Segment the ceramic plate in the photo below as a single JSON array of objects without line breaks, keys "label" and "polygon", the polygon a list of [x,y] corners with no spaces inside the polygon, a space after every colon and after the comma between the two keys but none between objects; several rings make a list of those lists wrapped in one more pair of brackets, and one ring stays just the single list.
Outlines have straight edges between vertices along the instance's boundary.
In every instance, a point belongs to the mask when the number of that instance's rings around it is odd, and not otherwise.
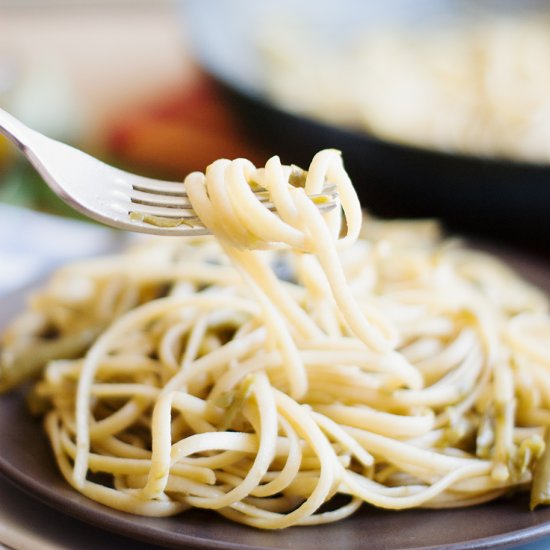
[{"label": "ceramic plate", "polygon": [[[472,508],[451,510],[414,510],[398,512],[383,511],[364,506],[359,513],[339,523],[313,527],[295,527],[280,531],[267,532],[231,523],[213,513],[194,511],[170,518],[150,518],[135,516],[115,511],[98,504],[77,493],[64,481],[56,467],[40,422],[27,413],[23,389],[0,397],[0,472],[25,491],[62,512],[112,532],[153,544],[173,548],[261,550],[287,548],[305,550],[336,549],[358,550],[367,547],[371,550],[459,549],[501,548],[525,543],[550,534],[550,508],[542,508],[530,513],[526,493]],[[550,266],[539,264],[513,254],[504,254],[506,261],[514,264],[527,277],[550,292]],[[5,325],[22,306],[25,292],[21,291],[0,302],[0,326]]]}]

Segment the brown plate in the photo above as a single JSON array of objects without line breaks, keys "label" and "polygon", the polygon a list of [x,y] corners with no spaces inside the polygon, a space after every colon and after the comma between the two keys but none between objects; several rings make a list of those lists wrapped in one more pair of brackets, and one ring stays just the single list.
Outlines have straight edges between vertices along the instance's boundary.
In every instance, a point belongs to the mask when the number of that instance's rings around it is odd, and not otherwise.
[{"label": "brown plate", "polygon": [[[228,522],[213,513],[194,511],[170,518],[146,518],[115,511],[91,501],[68,486],[57,469],[40,423],[28,414],[24,400],[24,390],[0,397],[0,472],[25,491],[62,512],[112,532],[153,544],[169,547],[211,549],[271,549],[290,548],[303,550],[340,549],[350,550],[368,548],[372,550],[460,549],[503,548],[529,542],[550,534],[550,507],[528,512],[528,495],[522,494],[471,508],[439,511],[421,510],[390,512],[364,506],[359,513],[339,523],[313,527],[294,527],[281,531],[266,532]],[[527,277],[550,292],[550,268],[514,254],[502,254]],[[0,326],[5,325],[22,306],[25,292],[21,291],[0,302]]]}]

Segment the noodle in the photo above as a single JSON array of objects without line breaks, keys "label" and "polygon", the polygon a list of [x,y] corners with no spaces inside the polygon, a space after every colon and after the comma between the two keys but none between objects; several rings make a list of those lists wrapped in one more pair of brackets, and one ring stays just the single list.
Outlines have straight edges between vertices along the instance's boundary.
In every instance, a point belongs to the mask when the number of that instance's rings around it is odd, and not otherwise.
[{"label": "noodle", "polygon": [[[346,518],[364,503],[384,508],[468,506],[493,499],[508,491],[529,486],[544,445],[542,434],[550,418],[550,386],[541,380],[548,375],[550,321],[545,297],[494,259],[441,240],[434,224],[423,222],[380,222],[364,217],[337,151],[327,150],[316,154],[307,173],[284,165],[275,156],[260,170],[246,160],[218,160],[203,173],[190,174],[184,183],[195,211],[214,236],[188,239],[150,239],[119,256],[85,261],[62,268],[3,337],[1,382],[7,386],[19,353],[31,343],[40,355],[42,346],[91,332],[96,335],[88,349],[63,349],[53,358],[44,353],[47,366],[31,397],[35,407],[45,410],[45,426],[61,473],[74,488],[106,506],[132,513],[156,516],[174,515],[192,507],[213,510],[232,520],[263,529],[326,523]],[[322,214],[309,199],[328,182],[336,185],[342,207]],[[255,185],[267,190],[278,214],[268,211],[254,196]]]}]

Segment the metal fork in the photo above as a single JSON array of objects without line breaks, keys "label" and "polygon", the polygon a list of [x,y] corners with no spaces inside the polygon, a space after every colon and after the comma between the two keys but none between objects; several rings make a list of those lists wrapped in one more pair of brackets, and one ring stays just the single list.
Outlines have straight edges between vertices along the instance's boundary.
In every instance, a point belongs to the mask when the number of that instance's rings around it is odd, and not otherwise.
[{"label": "metal fork", "polygon": [[[71,207],[89,217],[110,226],[131,231],[161,235],[173,235],[186,236],[208,234],[208,230],[203,226],[190,204],[182,182],[163,181],[132,174],[111,166],[77,149],[47,137],[29,128],[10,114],[0,109],[0,132],[9,138],[23,153],[53,191]],[[311,196],[321,210],[328,211],[337,205],[337,192],[334,185],[327,185],[323,190],[323,194]],[[257,190],[256,195],[267,209],[276,210],[265,190]],[[320,196],[322,200],[315,201]]]}]

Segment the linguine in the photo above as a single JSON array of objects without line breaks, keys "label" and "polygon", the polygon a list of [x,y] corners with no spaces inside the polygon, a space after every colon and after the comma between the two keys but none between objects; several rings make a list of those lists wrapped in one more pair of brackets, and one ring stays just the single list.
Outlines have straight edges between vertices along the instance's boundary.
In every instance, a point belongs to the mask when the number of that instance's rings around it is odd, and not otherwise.
[{"label": "linguine", "polygon": [[[337,151],[327,150],[316,154],[307,172],[282,164],[275,156],[260,170],[245,160],[218,160],[203,173],[190,174],[184,183],[193,208],[214,237],[150,239],[119,255],[76,263],[60,269],[3,337],[1,379],[6,387],[31,360],[24,350],[33,345],[34,363],[48,362],[30,402],[45,410],[45,426],[61,473],[75,489],[106,506],[136,514],[167,517],[192,507],[214,510],[232,520],[265,529],[333,522],[349,516],[364,503],[391,509],[468,506],[493,499],[514,489],[528,487],[544,447],[544,428],[550,421],[550,323],[546,298],[496,259],[441,239],[436,225],[430,222],[383,222],[364,217]],[[337,186],[342,208],[322,214],[307,196],[320,193],[327,181]],[[255,186],[267,189],[278,214],[267,210],[253,195]]]}]

